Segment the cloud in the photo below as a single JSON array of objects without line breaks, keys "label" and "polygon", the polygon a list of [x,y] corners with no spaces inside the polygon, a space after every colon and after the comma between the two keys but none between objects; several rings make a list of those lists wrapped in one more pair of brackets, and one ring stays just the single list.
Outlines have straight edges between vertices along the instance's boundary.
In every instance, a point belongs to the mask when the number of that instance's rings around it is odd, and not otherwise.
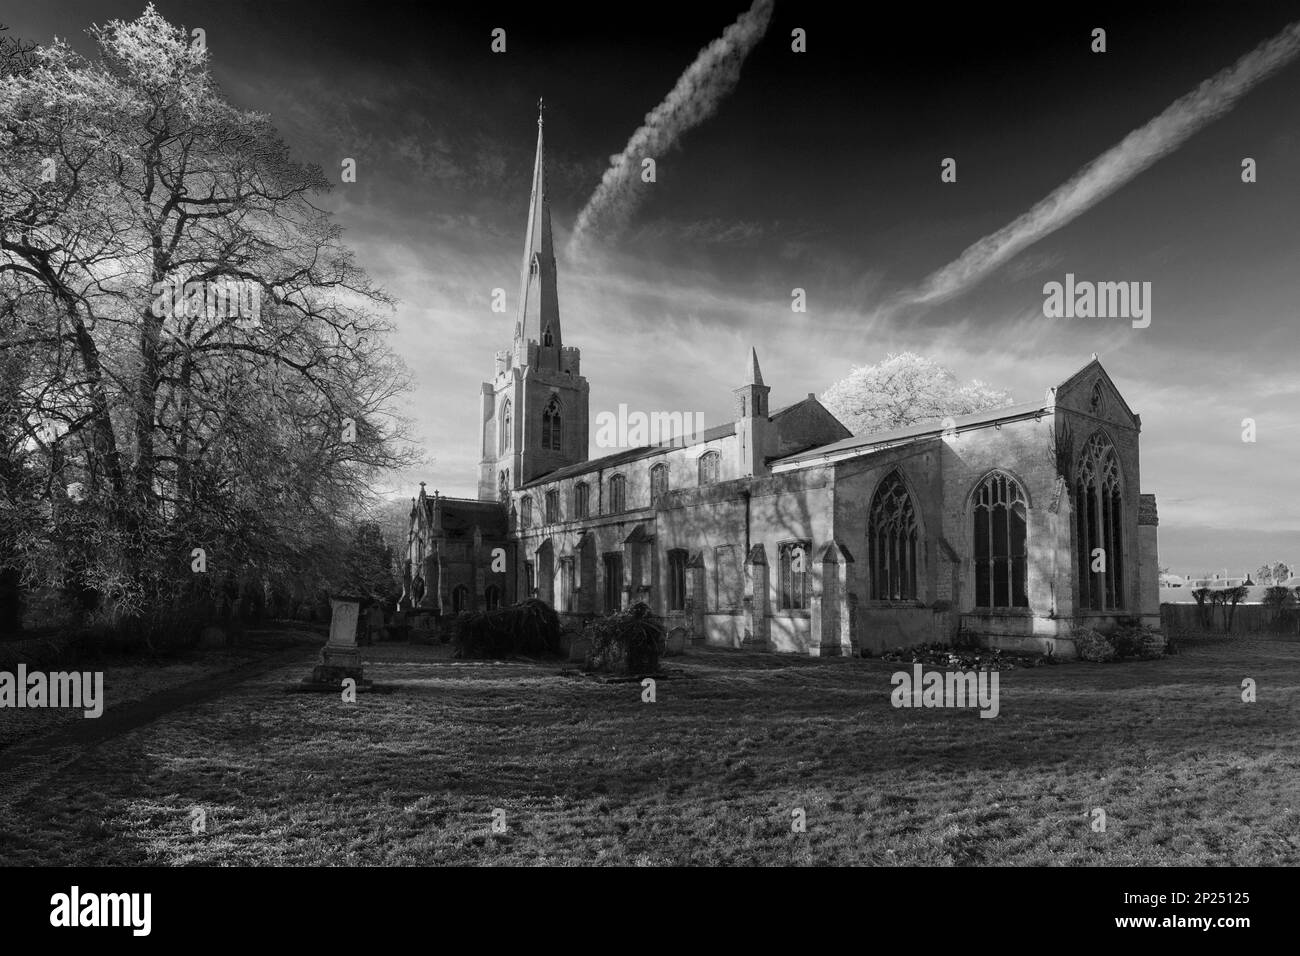
[{"label": "cloud", "polygon": [[901,297],[899,305],[929,304],[945,301],[969,289],[1015,255],[1073,220],[1185,142],[1192,135],[1232,108],[1238,100],[1263,80],[1291,62],[1300,52],[1300,22],[1296,22],[1178,100],[1149,122],[1128,134],[1123,140],[1081,169],[1077,174],[1008,225],[971,245],[953,262],[929,276],[917,289]]},{"label": "cloud", "polygon": [[773,8],[773,0],[754,0],[753,5],[697,56],[662,102],[646,116],[644,124],[634,132],[622,153],[613,157],[598,186],[579,215],[569,246],[570,255],[581,249],[585,241],[593,235],[614,235],[627,223],[644,193],[639,189],[642,158],[660,156],[672,147],[683,133],[708,119],[737,82],[744,59],[766,32]]}]

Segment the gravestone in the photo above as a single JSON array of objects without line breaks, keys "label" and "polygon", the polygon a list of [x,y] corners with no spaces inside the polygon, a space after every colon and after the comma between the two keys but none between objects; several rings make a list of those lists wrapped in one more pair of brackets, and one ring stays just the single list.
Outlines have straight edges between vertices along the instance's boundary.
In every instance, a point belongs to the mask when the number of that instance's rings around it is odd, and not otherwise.
[{"label": "gravestone", "polygon": [[360,649],[357,642],[357,632],[363,598],[346,595],[339,595],[330,597],[332,609],[329,639],[321,652],[320,660],[314,668],[310,678],[304,679],[305,683],[338,685],[346,678],[353,678],[360,687],[364,683]]}]

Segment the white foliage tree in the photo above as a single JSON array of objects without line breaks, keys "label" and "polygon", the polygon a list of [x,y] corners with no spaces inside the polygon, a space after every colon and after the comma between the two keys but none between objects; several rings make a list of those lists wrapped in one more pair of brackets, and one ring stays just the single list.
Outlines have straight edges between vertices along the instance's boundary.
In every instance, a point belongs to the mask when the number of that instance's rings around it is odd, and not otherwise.
[{"label": "white foliage tree", "polygon": [[848,376],[832,385],[821,397],[821,401],[856,435],[872,434],[924,423],[940,422],[946,417],[954,417],[1012,404],[1011,394],[977,380],[962,384],[950,370],[932,360],[911,352],[892,353],[878,363],[854,367]]}]

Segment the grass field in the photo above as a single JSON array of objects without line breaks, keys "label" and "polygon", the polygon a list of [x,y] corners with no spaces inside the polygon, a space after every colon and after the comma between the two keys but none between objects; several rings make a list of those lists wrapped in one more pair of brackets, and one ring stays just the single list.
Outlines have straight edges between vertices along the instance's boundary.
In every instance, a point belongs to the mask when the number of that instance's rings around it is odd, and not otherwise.
[{"label": "grass field", "polygon": [[[1002,672],[1000,716],[981,720],[976,710],[894,709],[890,702],[892,664],[868,660],[814,660],[748,652],[698,651],[668,661],[653,703],[642,703],[640,685],[603,683],[562,672],[556,664],[452,664],[442,648],[396,645],[367,648],[367,677],[393,688],[347,705],[338,696],[284,692],[308,671],[310,653],[82,750],[61,772],[5,801],[0,813],[0,861],[13,864],[730,864],[1300,864],[1300,644],[1236,640],[1184,644],[1181,654],[1158,661],[1097,665],[1081,663]],[[191,809],[206,811],[206,832],[191,833]],[[1242,703],[1241,682],[1257,681],[1257,703]],[[791,832],[794,809],[804,811],[807,832]],[[1093,832],[1094,807],[1106,811],[1105,832]],[[504,811],[505,833],[492,833],[493,810]]]}]

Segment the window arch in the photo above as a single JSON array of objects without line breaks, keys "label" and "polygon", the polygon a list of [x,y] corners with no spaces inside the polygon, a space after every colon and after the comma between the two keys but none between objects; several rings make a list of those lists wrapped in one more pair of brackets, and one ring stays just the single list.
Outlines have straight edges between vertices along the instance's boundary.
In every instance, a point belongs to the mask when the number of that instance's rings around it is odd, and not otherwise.
[{"label": "window arch", "polygon": [[1124,607],[1123,578],[1123,482],[1113,444],[1099,430],[1088,439],[1080,456],[1075,472],[1075,520],[1079,590],[1077,606],[1084,609],[1112,610]]},{"label": "window arch", "polygon": [[994,472],[986,477],[976,488],[973,499],[973,546],[975,569],[975,606],[983,608],[1028,607],[1026,579],[1027,565],[1027,500],[1019,483],[1004,473]]},{"label": "window arch", "polygon": [[488,585],[484,592],[484,598],[485,610],[495,610],[501,607],[501,589],[496,585]]},{"label": "window arch", "polygon": [[500,451],[504,452],[511,448],[512,444],[512,404],[510,399],[506,399],[501,408],[500,418],[501,428],[499,443]]},{"label": "window arch", "polygon": [[532,498],[526,495],[520,499],[520,507],[519,514],[521,527],[526,528],[530,527],[532,522]]},{"label": "window arch", "polygon": [[698,458],[698,482],[701,487],[718,482],[720,455],[715,451],[709,451]]},{"label": "window arch", "polygon": [[898,472],[894,470],[882,481],[873,498],[868,519],[868,546],[871,600],[915,600],[917,596],[916,556],[918,539],[917,520],[913,502]]},{"label": "window arch", "polygon": [[589,517],[589,493],[589,485],[585,482],[578,482],[575,487],[575,513],[577,518],[585,518]]},{"label": "window arch", "polygon": [[612,476],[609,480],[610,499],[609,504],[609,513],[617,513],[626,510],[626,480],[622,474]]},{"label": "window arch", "polygon": [[554,343],[552,330],[550,325],[548,324],[543,333],[543,338],[542,345],[545,347],[552,347]]},{"label": "window arch", "polygon": [[652,504],[656,503],[669,489],[669,470],[667,464],[662,462],[653,466],[650,471],[650,496]]},{"label": "window arch", "polygon": [[551,490],[546,492],[545,499],[545,523],[552,524],[560,521],[560,496],[558,490]]},{"label": "window arch", "polygon": [[557,395],[552,395],[545,408],[542,415],[542,435],[541,446],[543,450],[562,451],[562,422],[561,405]]},{"label": "window arch", "polygon": [[462,613],[468,610],[469,589],[464,584],[453,587],[451,594],[451,607],[452,613],[457,614]]}]

